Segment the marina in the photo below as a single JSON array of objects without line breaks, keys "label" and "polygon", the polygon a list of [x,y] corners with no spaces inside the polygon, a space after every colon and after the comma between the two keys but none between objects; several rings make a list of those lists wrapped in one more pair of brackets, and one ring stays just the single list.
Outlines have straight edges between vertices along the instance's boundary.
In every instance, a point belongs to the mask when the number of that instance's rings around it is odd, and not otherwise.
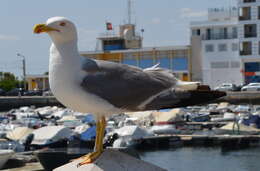
[{"label": "marina", "polygon": [[[173,150],[180,151],[188,149],[200,150],[207,149],[219,149],[225,152],[247,150],[260,148],[260,131],[257,119],[248,122],[248,118],[254,117],[258,116],[259,109],[258,105],[235,105],[224,102],[220,103],[212,103],[207,105],[181,108],[167,110],[130,113],[115,115],[107,119],[106,137],[104,143],[104,147],[114,149],[119,148],[130,149],[126,153],[147,161],[146,155],[161,153],[165,150]],[[94,140],[95,132],[93,116],[72,111],[63,107],[52,106],[38,107],[22,107],[1,113],[2,120],[0,127],[4,124],[5,126],[1,128],[1,138],[0,145],[1,149],[13,150],[15,154],[11,156],[5,167],[17,166],[11,170],[30,170],[30,168],[35,167],[39,170],[51,170],[58,166],[69,162],[71,159],[76,158],[91,151],[94,146]],[[50,157],[53,157],[53,163],[47,162]],[[160,159],[158,166],[165,168],[165,165],[160,165]],[[51,132],[46,137],[44,132]]]}]

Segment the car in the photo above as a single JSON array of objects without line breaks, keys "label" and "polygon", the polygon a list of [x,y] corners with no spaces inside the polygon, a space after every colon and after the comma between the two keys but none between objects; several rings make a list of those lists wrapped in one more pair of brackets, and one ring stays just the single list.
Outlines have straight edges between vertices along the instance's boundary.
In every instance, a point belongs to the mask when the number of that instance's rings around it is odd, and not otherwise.
[{"label": "car", "polygon": [[249,83],[249,84],[241,88],[241,91],[260,91],[260,83]]},{"label": "car", "polygon": [[29,90],[27,91],[26,91],[22,94],[25,96],[42,96],[42,91],[40,90]]},{"label": "car", "polygon": [[0,96],[5,96],[6,92],[2,89],[0,87]]},{"label": "car", "polygon": [[45,90],[47,91],[43,91],[42,96],[53,96],[53,94],[51,90]]},{"label": "car", "polygon": [[236,85],[235,85],[231,83],[224,83],[219,86],[215,88],[215,90],[222,91],[236,91],[237,89]]},{"label": "car", "polygon": [[21,95],[22,97],[24,90],[21,88],[14,88],[9,91],[5,93],[7,94],[4,95],[9,96],[20,96]]}]

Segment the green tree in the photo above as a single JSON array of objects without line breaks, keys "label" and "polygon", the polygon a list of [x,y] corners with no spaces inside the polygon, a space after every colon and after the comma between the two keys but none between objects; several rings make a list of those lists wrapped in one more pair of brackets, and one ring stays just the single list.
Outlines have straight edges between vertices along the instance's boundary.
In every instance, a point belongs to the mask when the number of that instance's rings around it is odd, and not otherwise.
[{"label": "green tree", "polygon": [[15,75],[9,72],[0,72],[0,88],[5,89],[3,90],[8,91],[16,87],[18,87],[19,83],[19,81],[15,76]]}]

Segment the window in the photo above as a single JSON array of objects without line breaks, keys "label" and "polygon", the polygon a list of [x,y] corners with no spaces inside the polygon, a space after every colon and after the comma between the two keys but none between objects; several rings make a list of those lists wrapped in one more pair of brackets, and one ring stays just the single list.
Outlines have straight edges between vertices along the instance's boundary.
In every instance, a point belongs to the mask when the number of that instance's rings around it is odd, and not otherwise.
[{"label": "window", "polygon": [[258,19],[260,19],[260,6],[258,6]]},{"label": "window", "polygon": [[225,44],[219,44],[218,47],[218,51],[223,52],[223,51],[227,51],[227,45]]},{"label": "window", "polygon": [[257,37],[257,25],[255,24],[245,24],[244,27],[244,37],[246,38],[253,37]]},{"label": "window", "polygon": [[236,43],[232,43],[232,51],[238,51],[238,44]]},{"label": "window", "polygon": [[237,27],[233,27],[232,30],[232,38],[237,38],[238,36]]},{"label": "window", "polygon": [[188,70],[188,62],[187,58],[183,57],[181,58],[173,58],[172,61],[173,71],[184,71]]},{"label": "window", "polygon": [[250,20],[251,18],[251,7],[241,7],[239,10],[239,19],[240,21],[245,20]]},{"label": "window", "polygon": [[240,62],[238,61],[231,61],[231,68],[240,68]]},{"label": "window", "polygon": [[130,65],[137,66],[137,60],[135,59],[123,59],[122,63],[125,64]]},{"label": "window", "polygon": [[212,35],[211,29],[208,28],[206,31],[206,40],[211,40],[211,33]]},{"label": "window", "polygon": [[148,68],[153,66],[153,59],[140,59],[139,62],[139,67],[142,68]]},{"label": "window", "polygon": [[241,46],[240,49],[240,55],[252,55],[252,42],[248,41],[247,42],[243,42],[239,45]]},{"label": "window", "polygon": [[260,41],[258,44],[258,52],[260,56]]},{"label": "window", "polygon": [[159,67],[164,68],[170,69],[170,59],[168,57],[164,57],[162,58],[158,58],[158,62],[160,63]]},{"label": "window", "polygon": [[208,44],[206,45],[205,46],[205,52],[213,52],[214,51],[214,47],[213,44]]},{"label": "window", "polygon": [[227,62],[212,62],[211,64],[211,68],[217,69],[224,68],[229,68],[229,63]]},{"label": "window", "polygon": [[242,2],[247,3],[256,2],[256,0],[245,0]]}]

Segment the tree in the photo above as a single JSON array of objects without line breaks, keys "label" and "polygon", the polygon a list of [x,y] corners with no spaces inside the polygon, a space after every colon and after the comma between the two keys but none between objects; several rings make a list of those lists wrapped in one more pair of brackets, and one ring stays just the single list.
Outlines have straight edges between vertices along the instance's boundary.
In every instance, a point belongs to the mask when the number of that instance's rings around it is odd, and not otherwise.
[{"label": "tree", "polygon": [[9,72],[0,72],[0,88],[5,89],[3,90],[8,91],[19,86],[19,81],[15,76],[15,75]]}]

